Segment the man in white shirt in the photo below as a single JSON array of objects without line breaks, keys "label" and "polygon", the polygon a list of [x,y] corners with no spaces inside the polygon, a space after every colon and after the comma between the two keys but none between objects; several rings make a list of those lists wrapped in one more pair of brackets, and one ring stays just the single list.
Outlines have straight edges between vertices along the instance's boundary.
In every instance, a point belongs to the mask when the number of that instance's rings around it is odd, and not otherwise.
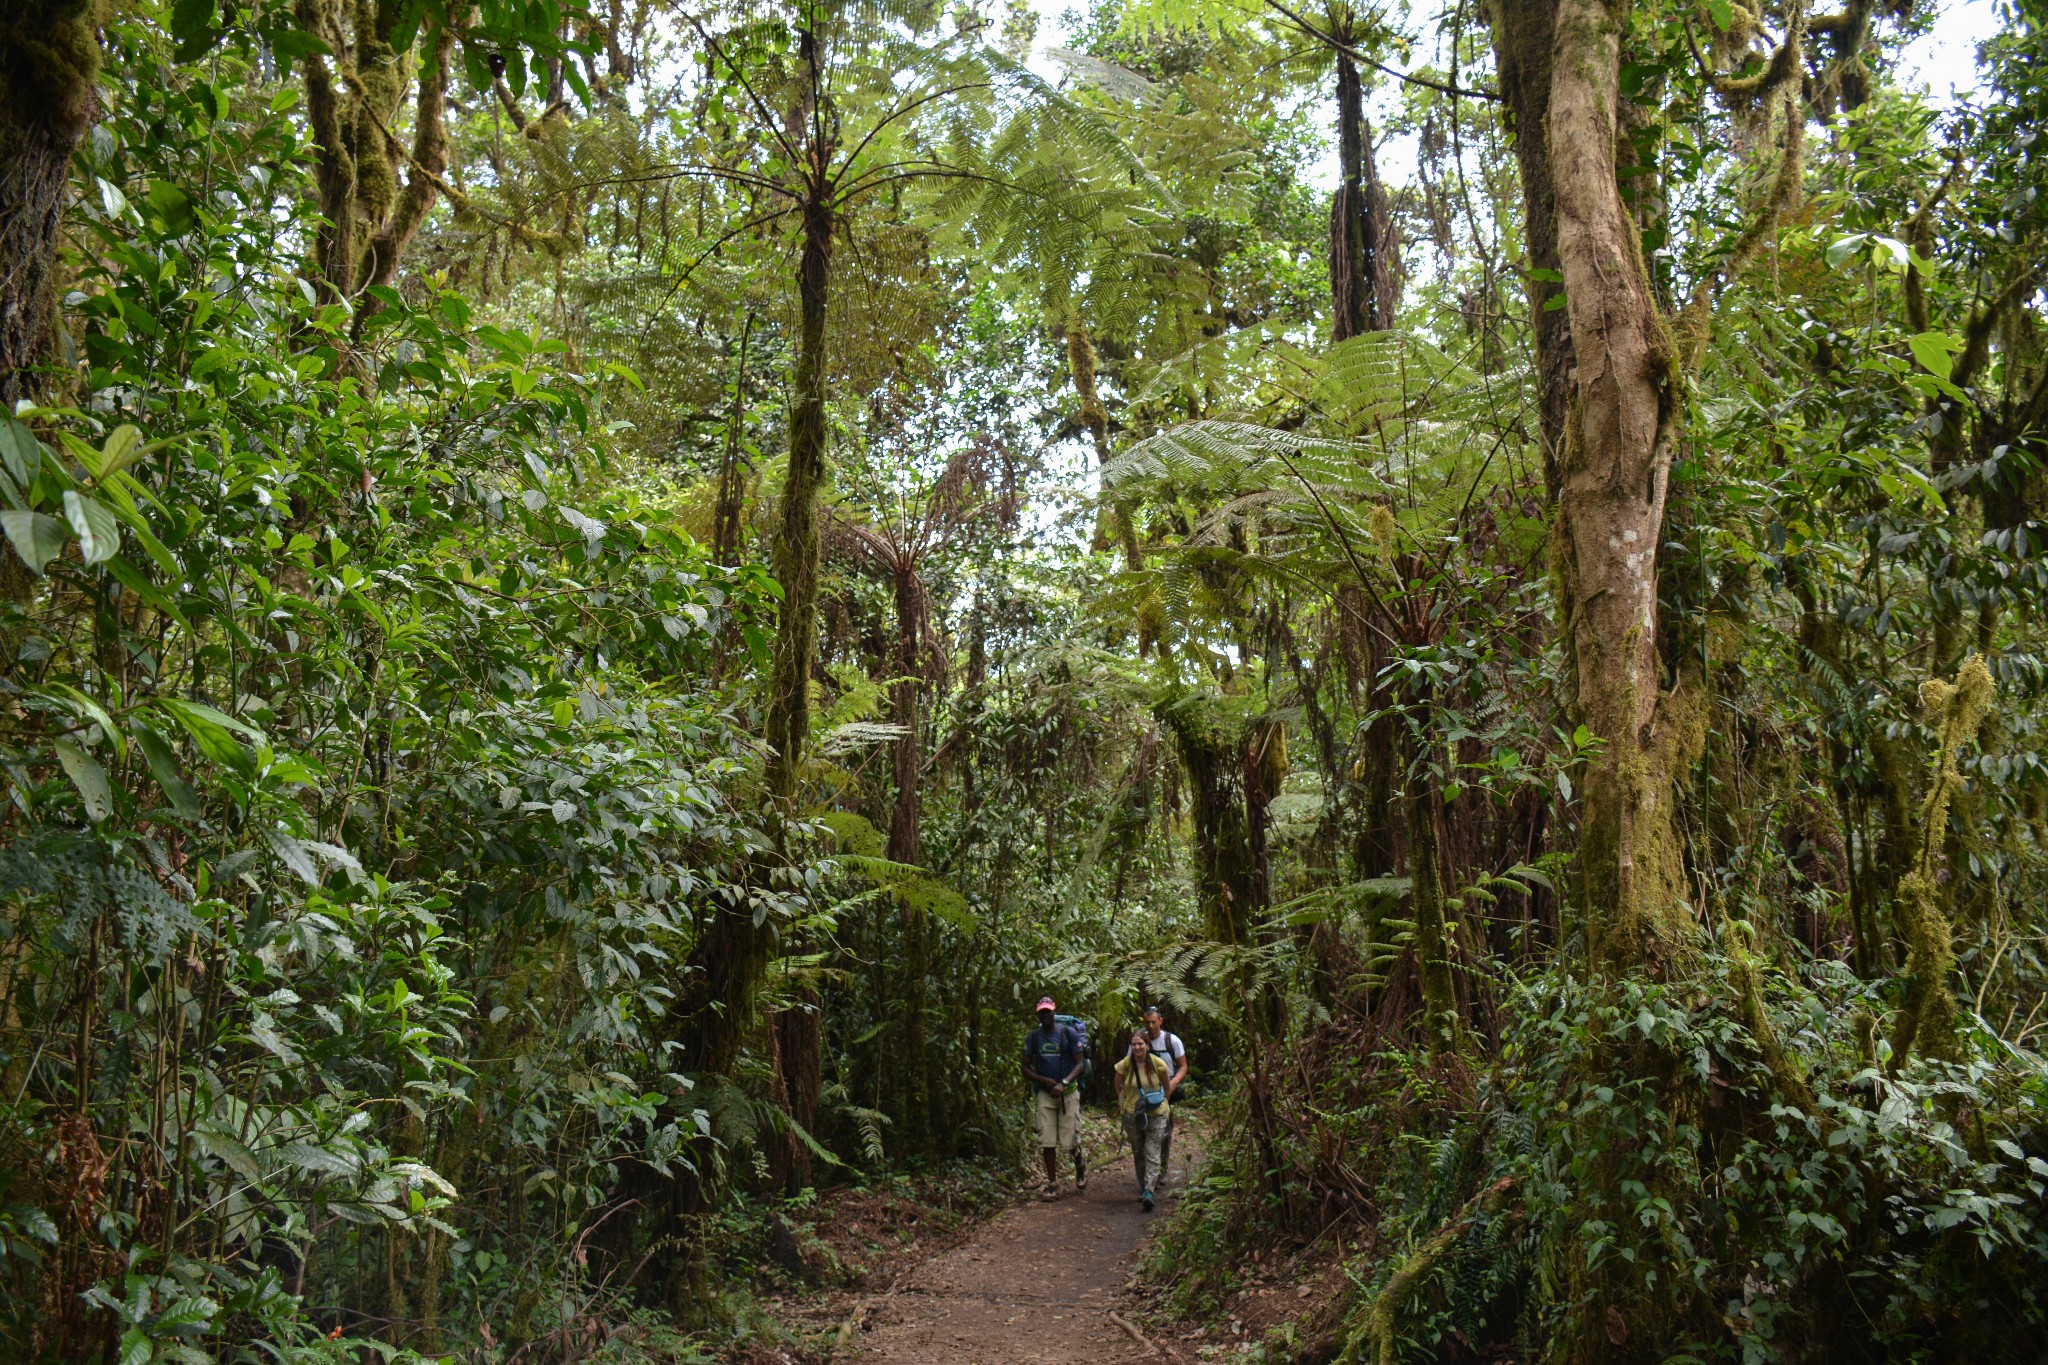
[{"label": "man in white shirt", "polygon": [[[1182,1040],[1164,1027],[1162,1010],[1157,1004],[1146,1007],[1143,1017],[1146,1045],[1155,1058],[1163,1064],[1167,1073],[1167,1098],[1171,1100],[1187,1074],[1186,1052]],[[1170,1170],[1171,1145],[1174,1122],[1169,1116],[1162,1141],[1158,1172],[1161,1185]]]}]

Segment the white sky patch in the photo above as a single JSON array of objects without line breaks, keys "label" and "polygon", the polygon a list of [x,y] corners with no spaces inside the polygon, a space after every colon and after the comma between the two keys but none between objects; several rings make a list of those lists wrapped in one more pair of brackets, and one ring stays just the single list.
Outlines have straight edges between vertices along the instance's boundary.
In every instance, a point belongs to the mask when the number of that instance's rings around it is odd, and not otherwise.
[{"label": "white sky patch", "polygon": [[[1931,104],[1946,108],[1974,89],[1977,82],[1976,52],[1979,44],[1999,30],[1994,0],[1948,0],[1928,32],[1906,46],[1898,55],[1899,74],[1908,86],[1924,89]],[[1063,21],[1064,12],[1074,8],[1077,0],[1031,0],[1040,21],[1031,67],[1055,84],[1065,78],[1065,69],[1046,55],[1048,49],[1071,42],[1072,36]],[[1417,177],[1417,149],[1414,135],[1382,136],[1377,145],[1377,166],[1383,179],[1394,184],[1412,184]],[[1320,120],[1325,126],[1322,153],[1308,164],[1305,179],[1325,194],[1335,189],[1337,177],[1334,135],[1334,100],[1327,91],[1307,96],[1325,106]],[[1375,129],[1387,126],[1397,106],[1398,83],[1382,76],[1368,96],[1367,117]],[[1404,71],[1426,67],[1439,56],[1433,33],[1417,25],[1419,38],[1406,64],[1391,56],[1388,63]]]},{"label": "white sky patch", "polygon": [[1978,77],[1976,58],[1978,45],[1998,32],[2000,25],[1992,0],[1953,0],[1941,8],[1929,32],[1908,45],[1899,55],[1899,72],[1908,84],[1923,86],[1934,105],[1947,107],[1976,87]]}]

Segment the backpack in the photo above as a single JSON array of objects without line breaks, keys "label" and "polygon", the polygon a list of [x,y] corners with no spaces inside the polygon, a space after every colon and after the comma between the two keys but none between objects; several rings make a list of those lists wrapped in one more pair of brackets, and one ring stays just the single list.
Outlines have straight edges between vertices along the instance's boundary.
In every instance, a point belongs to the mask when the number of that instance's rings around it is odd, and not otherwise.
[{"label": "backpack", "polygon": [[1087,1022],[1080,1017],[1066,1014],[1056,1014],[1055,1019],[1056,1024],[1068,1026],[1076,1033],[1083,1061],[1079,1085],[1085,1089],[1094,1074],[1095,1063],[1090,1045]]}]

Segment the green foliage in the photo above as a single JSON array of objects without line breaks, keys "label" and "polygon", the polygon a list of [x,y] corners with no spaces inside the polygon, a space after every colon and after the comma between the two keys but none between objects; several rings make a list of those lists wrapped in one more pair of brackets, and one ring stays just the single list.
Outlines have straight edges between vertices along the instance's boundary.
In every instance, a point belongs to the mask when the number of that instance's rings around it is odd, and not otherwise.
[{"label": "green foliage", "polygon": [[[451,1281],[450,1242],[493,1248],[574,1277],[581,1225],[606,1203],[622,1159],[687,1171],[709,1148],[661,1026],[695,917],[765,845],[730,802],[752,763],[718,696],[668,680],[702,674],[722,638],[758,652],[769,586],[757,569],[725,569],[664,523],[665,490],[618,481],[595,445],[608,378],[565,365],[563,344],[477,320],[453,291],[383,292],[365,325],[302,297],[293,255],[306,223],[296,181],[303,146],[280,100],[171,78],[140,39],[117,71],[121,96],[84,153],[76,295],[82,367],[75,406],[23,409],[5,427],[9,534],[41,578],[7,613],[5,753],[13,818],[0,859],[6,916],[8,1217],[9,1341],[25,1355],[112,1342],[122,1360],[240,1358],[259,1343],[312,1360],[322,1302],[399,1315],[496,1317],[503,1332],[543,1331],[520,1280]],[[415,1267],[375,1299],[350,1291],[391,1257]],[[764,888],[749,894],[780,914],[802,897]],[[459,1182],[503,1192],[455,1207]]]},{"label": "green foliage", "polygon": [[[1216,1311],[1255,1250],[1339,1258],[1349,1291],[1267,1355],[1790,1361],[2016,1357],[2044,1333],[2043,924],[2043,345],[2040,14],[2007,5],[1976,98],[1938,116],[1888,79],[1889,17],[1778,6],[1635,7],[1621,33],[1621,193],[1673,344],[1674,461],[1654,546],[1656,686],[1705,722],[1705,754],[1668,786],[1698,951],[1608,974],[1576,875],[1588,767],[1616,751],[1575,713],[1578,684],[1612,657],[1577,640],[1553,510],[1570,369],[1535,329],[1565,321],[1511,85],[1484,27],[1445,26],[1432,75],[1372,95],[1379,134],[1414,138],[1416,183],[1381,186],[1408,275],[1397,326],[1328,346],[1330,211],[1318,128],[1340,31],[1354,74],[1428,56],[1376,16],[1179,0],[1095,6],[1050,85],[988,14],[894,4],[236,6],[184,1],[106,16],[101,112],[71,167],[48,382],[0,424],[0,1354],[25,1360],[708,1359],[772,1336],[746,1288],[838,1278],[820,1186],[891,1183],[968,1158],[993,1200],[1025,1132],[1014,1043],[1045,990],[1112,1037],[1142,1001],[1167,1004],[1218,1118],[1207,1168],[1151,1254],[1179,1310]],[[769,641],[816,613],[815,657],[789,657],[775,697],[806,701],[793,806],[761,814]],[[829,211],[830,297],[801,345],[791,247],[804,203]],[[790,477],[788,375],[801,350],[825,389],[807,468]],[[819,509],[818,546],[782,543],[788,498]],[[792,610],[763,564],[819,568]]]}]

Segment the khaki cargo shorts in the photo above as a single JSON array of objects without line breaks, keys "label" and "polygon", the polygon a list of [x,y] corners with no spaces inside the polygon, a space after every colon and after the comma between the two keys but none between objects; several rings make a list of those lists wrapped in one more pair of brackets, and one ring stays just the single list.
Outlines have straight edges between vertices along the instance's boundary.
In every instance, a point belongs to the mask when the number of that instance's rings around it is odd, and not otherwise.
[{"label": "khaki cargo shorts", "polygon": [[1036,1091],[1036,1128],[1040,1147],[1072,1151],[1079,1142],[1081,1111],[1079,1087],[1070,1087],[1064,1096],[1057,1096],[1040,1086]]}]

